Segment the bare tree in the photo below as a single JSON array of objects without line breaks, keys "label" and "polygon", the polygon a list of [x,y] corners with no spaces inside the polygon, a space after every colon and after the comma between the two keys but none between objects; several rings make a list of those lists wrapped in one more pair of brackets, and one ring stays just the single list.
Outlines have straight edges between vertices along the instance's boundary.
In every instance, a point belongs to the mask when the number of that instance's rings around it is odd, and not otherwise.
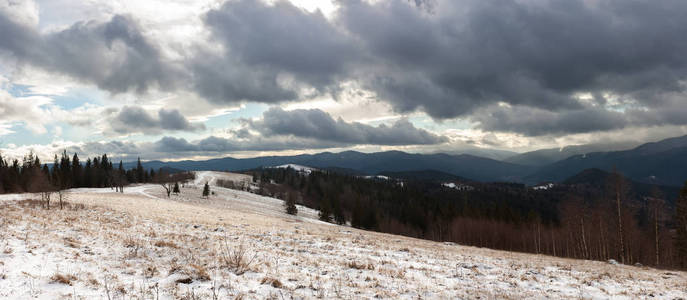
[{"label": "bare tree", "polygon": [[624,235],[622,218],[621,201],[625,194],[626,190],[626,184],[622,175],[614,168],[612,175],[613,179],[613,183],[614,189],[617,212],[618,225],[619,255],[621,263],[625,264],[625,252]]},{"label": "bare tree", "polygon": [[33,174],[31,182],[29,189],[30,192],[36,192],[40,193],[41,197],[41,201],[46,209],[49,209],[50,207],[51,194],[56,190],[55,186],[51,183],[48,177],[45,173],[39,171]]},{"label": "bare tree", "polygon": [[654,241],[655,259],[655,264],[658,266],[660,262],[660,252],[659,243],[660,237],[659,224],[661,216],[661,211],[663,208],[664,201],[661,193],[659,189],[654,186],[652,189],[652,197],[648,197],[651,216],[653,220]]},{"label": "bare tree", "polygon": [[152,181],[156,183],[163,187],[166,193],[168,198],[170,197],[176,183],[181,182],[185,182],[191,180],[195,178],[195,174],[191,172],[170,173],[162,169],[161,168]]}]

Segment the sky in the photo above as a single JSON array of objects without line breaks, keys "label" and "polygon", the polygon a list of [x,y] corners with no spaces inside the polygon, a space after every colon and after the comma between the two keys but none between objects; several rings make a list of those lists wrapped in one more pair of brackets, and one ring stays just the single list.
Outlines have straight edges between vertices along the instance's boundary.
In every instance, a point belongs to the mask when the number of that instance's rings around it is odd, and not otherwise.
[{"label": "sky", "polygon": [[126,160],[141,159],[179,160],[229,156],[244,157],[352,150],[367,152],[393,150],[424,153],[475,153],[486,149],[519,152],[581,144],[633,145],[687,134],[687,0],[534,0],[494,1],[472,0],[288,0],[146,0],[0,0],[0,154],[17,158],[31,151],[46,159],[63,150],[83,156],[106,154]]}]

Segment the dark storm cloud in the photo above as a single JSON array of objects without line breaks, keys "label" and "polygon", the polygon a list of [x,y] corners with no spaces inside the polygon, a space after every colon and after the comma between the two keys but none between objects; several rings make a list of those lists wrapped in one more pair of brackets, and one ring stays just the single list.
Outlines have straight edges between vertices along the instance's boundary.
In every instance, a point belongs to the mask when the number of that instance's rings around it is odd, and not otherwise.
[{"label": "dark storm cloud", "polygon": [[507,131],[521,133],[530,136],[535,136],[547,134],[559,134],[580,133],[620,129],[628,125],[628,121],[626,117],[623,113],[599,109],[590,109],[572,110],[560,112],[553,112],[536,108],[524,107],[502,107],[498,106],[488,108],[475,114],[472,119],[479,123],[478,128],[488,131]]},{"label": "dark storm cloud", "polygon": [[449,141],[446,137],[436,135],[425,130],[417,128],[411,123],[404,119],[400,120],[389,126],[383,124],[376,127],[356,122],[347,122],[341,119],[334,119],[327,113],[318,109],[301,109],[286,111],[276,106],[264,112],[262,119],[258,121],[248,121],[251,127],[266,136],[290,135],[298,137],[329,141],[345,144],[397,145],[439,144]]},{"label": "dark storm cloud", "polygon": [[[687,73],[687,40],[681,37],[687,35],[687,2],[674,0],[656,1],[625,1],[615,0],[581,1],[558,0],[493,2],[472,0],[456,1],[378,1],[374,3],[357,0],[339,1],[340,8],[330,22],[317,13],[308,13],[283,2],[268,6],[256,1],[232,1],[206,14],[205,23],[226,48],[225,57],[202,60],[208,80],[200,80],[200,84],[212,82],[206,87],[199,86],[202,93],[220,102],[229,102],[245,99],[270,103],[298,98],[297,88],[280,84],[277,78],[287,73],[294,82],[319,91],[335,91],[340,80],[352,80],[373,91],[400,112],[423,111],[436,118],[471,117],[483,123],[483,128],[499,128],[526,133],[579,132],[614,129],[646,122],[620,112],[590,106],[574,97],[577,93],[612,94],[625,101],[653,110],[662,107],[665,93],[684,92]],[[501,102],[530,109],[530,113],[555,125],[552,130],[531,128],[510,113],[500,122],[514,126],[492,126],[481,116],[472,114]],[[584,114],[601,119],[581,124],[575,124],[576,114]],[[236,70],[248,69],[243,76],[233,74],[231,66]],[[596,104],[605,105],[606,99],[598,95]],[[223,75],[221,69],[231,69]]]},{"label": "dark storm cloud", "polygon": [[151,86],[170,87],[180,73],[172,66],[164,62],[157,47],[143,36],[137,23],[130,16],[116,15],[106,22],[90,21],[76,23],[64,30],[48,33],[42,33],[29,25],[16,22],[5,13],[0,12],[0,53],[4,52],[14,57],[21,64],[31,64],[49,71],[65,74],[77,79],[96,84],[101,89],[117,93],[132,90],[143,92]]},{"label": "dark storm cloud", "polygon": [[[196,88],[203,95],[216,102],[233,102],[248,100],[272,103],[297,99],[298,89],[302,84],[322,91],[337,84],[336,80],[340,74],[345,74],[346,61],[352,61],[357,53],[353,47],[354,43],[345,36],[318,11],[311,13],[296,7],[289,2],[278,1],[273,5],[251,0],[227,1],[219,8],[206,13],[204,21],[212,33],[212,37],[223,44],[225,52],[220,56],[209,54],[197,56],[191,64],[197,77]],[[288,82],[280,82],[280,75],[283,80]]]},{"label": "dark storm cloud", "polygon": [[[528,135],[559,134],[612,130],[633,126],[684,125],[683,118],[674,112],[684,110],[687,76],[687,0],[632,0],[539,0],[529,1],[437,0],[381,1],[343,0],[337,2],[340,9],[329,19],[318,12],[307,12],[285,1],[266,4],[261,1],[237,0],[227,2],[201,16],[210,34],[211,49],[197,42],[179,66],[164,60],[157,45],[143,35],[136,21],[126,16],[116,16],[105,22],[80,22],[60,31],[43,34],[0,13],[0,51],[16,57],[18,61],[93,82],[103,89],[115,92],[134,90],[140,92],[154,86],[193,90],[219,106],[246,101],[277,103],[328,93],[336,96],[343,82],[351,82],[373,92],[399,112],[423,111],[437,119],[460,117],[477,122],[482,129],[517,132]],[[405,121],[380,130],[399,135],[397,139],[375,135],[376,131],[353,124],[341,125],[330,119],[335,141],[371,143],[372,139],[395,145],[400,140],[421,141],[426,138]],[[321,139],[327,135],[322,131],[301,132],[294,129],[284,134],[308,136]],[[578,100],[579,92],[594,94],[593,103]],[[620,101],[611,109],[604,95],[611,95]],[[508,103],[512,109],[506,110],[497,103]],[[681,95],[680,100],[671,99],[670,95]]]},{"label": "dark storm cloud", "polygon": [[610,92],[625,95],[641,95],[642,104],[654,106],[657,99],[645,91],[684,90],[679,81],[685,79],[687,42],[681,36],[687,35],[687,1],[628,1],[610,0],[590,1],[548,0],[540,1],[440,1],[432,15],[400,1],[380,1],[375,4],[352,0],[343,2],[339,19],[350,32],[361,40],[368,52],[389,68],[387,73],[376,74],[369,87],[379,92],[399,110],[406,111],[421,109],[438,118],[458,116],[498,101],[553,110],[581,109],[580,104],[570,96],[578,92]]},{"label": "dark storm cloud", "polygon": [[109,116],[107,121],[113,131],[120,134],[134,133],[139,132],[146,133],[157,134],[163,131],[195,131],[205,129],[204,124],[193,124],[186,119],[178,110],[173,110],[159,109],[157,116],[153,116],[143,109],[139,107],[124,106],[120,111],[110,111],[106,112]]},{"label": "dark storm cloud", "polygon": [[476,111],[470,118],[477,123],[477,127],[487,131],[500,131],[520,133],[529,136],[536,136],[550,134],[556,135],[618,130],[631,126],[638,127],[666,126],[673,125],[681,126],[687,124],[687,104],[685,100],[687,96],[683,94],[681,98],[669,100],[662,99],[663,106],[651,109],[630,107],[622,110],[611,110],[598,107],[588,107],[577,110],[567,110],[556,112],[524,106],[493,106]]}]

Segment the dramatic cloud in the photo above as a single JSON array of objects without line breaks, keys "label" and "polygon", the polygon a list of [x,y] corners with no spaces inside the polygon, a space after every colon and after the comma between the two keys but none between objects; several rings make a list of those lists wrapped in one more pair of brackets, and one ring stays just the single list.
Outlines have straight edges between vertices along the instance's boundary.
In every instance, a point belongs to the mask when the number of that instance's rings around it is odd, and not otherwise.
[{"label": "dramatic cloud", "polygon": [[[626,122],[617,122],[619,112],[606,109],[608,100],[603,96],[594,97],[597,107],[591,107],[575,96],[581,93],[612,94],[624,105],[636,104],[650,110],[662,106],[665,93],[684,92],[687,78],[687,44],[681,36],[687,34],[687,3],[679,1],[566,1],[556,0],[497,3],[472,0],[458,1],[367,1],[342,1],[332,21],[317,13],[306,12],[279,0],[273,6],[256,1],[231,1],[207,14],[205,20],[212,33],[226,47],[221,57],[212,56],[196,61],[196,71],[203,78],[196,83],[201,93],[219,102],[250,100],[270,103],[299,98],[299,88],[309,87],[319,91],[335,92],[342,80],[356,81],[401,112],[424,111],[436,118],[471,117],[475,111],[501,102],[542,112],[537,117],[561,119],[557,126],[573,125],[553,132],[573,132],[614,129],[620,126],[636,125],[625,115]],[[597,120],[581,127],[564,120],[589,111],[596,117],[611,116],[613,120]],[[531,130],[523,127],[523,133],[532,134]],[[514,112],[508,118],[518,118]],[[509,127],[514,132],[520,127]]]},{"label": "dramatic cloud", "polygon": [[116,15],[106,22],[94,21],[78,22],[66,29],[48,33],[42,33],[32,24],[25,24],[11,17],[10,12],[0,10],[0,54],[4,52],[17,60],[19,64],[30,64],[52,72],[64,74],[83,81],[96,84],[101,89],[116,93],[132,90],[140,92],[147,90],[151,86],[170,87],[180,72],[164,61],[155,45],[142,35],[139,25],[129,16]]},{"label": "dramatic cloud", "polygon": [[351,61],[356,54],[353,48],[354,43],[343,34],[318,11],[311,13],[303,10],[285,1],[278,1],[273,5],[251,0],[227,1],[221,8],[208,12],[204,21],[212,33],[213,41],[219,41],[224,48],[220,55],[204,54],[196,57],[191,65],[197,77],[195,85],[199,92],[215,102],[229,103],[247,100],[271,103],[297,99],[301,88],[315,88],[321,91],[338,84],[336,80],[339,74],[344,73],[346,61]]},{"label": "dramatic cloud", "polygon": [[318,109],[301,109],[286,111],[277,107],[273,107],[265,112],[261,120],[250,122],[251,127],[266,136],[285,135],[290,135],[303,138],[309,138],[346,144],[396,145],[438,144],[449,141],[446,137],[439,136],[422,129],[417,128],[411,123],[404,119],[400,120],[389,126],[383,124],[376,127],[356,122],[347,122],[341,119],[336,120],[325,112]]},{"label": "dramatic cloud", "polygon": [[45,124],[50,121],[48,118],[49,110],[44,107],[51,103],[50,99],[43,97],[25,97],[15,98],[5,91],[0,90],[0,136],[11,133],[10,127],[10,123],[19,122],[25,124],[27,128],[36,133],[42,134],[46,132]]},{"label": "dramatic cloud", "polygon": [[[534,141],[555,140],[572,141],[635,131],[674,133],[687,127],[687,17],[686,0],[535,0],[531,1],[433,0],[337,0],[325,14],[315,9],[304,9],[287,0],[238,0],[197,3],[187,10],[182,1],[171,4],[147,3],[145,12],[127,6],[90,3],[101,8],[97,13],[78,12],[65,21],[31,1],[0,0],[0,92],[0,135],[11,133],[19,123],[35,133],[44,133],[51,127],[73,137],[93,125],[93,138],[142,133],[149,149],[177,149],[184,153],[219,153],[223,151],[258,151],[367,146],[401,149],[409,146],[436,149],[456,141],[450,130],[478,133],[464,138],[482,137],[478,145],[518,145],[518,149],[538,147]],[[381,102],[384,112],[371,109],[352,117],[318,104],[328,101],[339,103]],[[229,108],[239,108],[231,119],[253,118],[275,104],[259,118],[229,129]],[[153,136],[173,132],[186,132],[185,139],[154,140]],[[191,122],[177,110],[154,110],[150,107],[183,108],[184,114],[207,125]],[[368,120],[400,119],[388,125],[370,126]],[[59,123],[52,127],[41,115],[47,112]],[[55,86],[37,88],[28,82],[52,82]],[[160,5],[160,16],[152,13]],[[42,79],[20,81],[22,77]]]},{"label": "dramatic cloud", "polygon": [[477,111],[471,116],[471,120],[477,122],[477,128],[487,131],[495,131],[520,133],[529,136],[574,134],[618,130],[629,127],[682,126],[687,125],[687,106],[684,99],[687,99],[687,94],[670,100],[664,99],[663,106],[651,109],[631,107],[626,108],[621,111],[607,109],[596,106],[554,112],[537,108],[522,106],[494,105]]},{"label": "dramatic cloud", "polygon": [[160,109],[156,116],[151,115],[146,111],[140,107],[136,107],[124,106],[120,111],[116,112],[111,110],[105,113],[111,113],[107,122],[115,133],[124,134],[139,132],[153,134],[158,134],[163,131],[194,131],[206,129],[203,124],[193,124],[186,119],[178,110],[172,110]]}]

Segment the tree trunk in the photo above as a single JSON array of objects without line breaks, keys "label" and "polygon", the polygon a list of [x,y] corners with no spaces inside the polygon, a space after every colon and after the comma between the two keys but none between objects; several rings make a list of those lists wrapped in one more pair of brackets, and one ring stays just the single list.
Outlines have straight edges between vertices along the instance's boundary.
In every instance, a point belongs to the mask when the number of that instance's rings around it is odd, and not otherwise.
[{"label": "tree trunk", "polygon": [[619,253],[622,265],[623,264],[625,264],[625,248],[623,238],[623,231],[622,222],[621,209],[620,184],[619,181],[616,187],[616,199],[617,209],[618,221],[618,225],[619,247],[620,245]]},{"label": "tree trunk", "polygon": [[659,264],[659,235],[658,216],[658,207],[656,207],[654,211],[654,217],[655,223],[654,221],[655,239],[655,263],[657,267]]}]

